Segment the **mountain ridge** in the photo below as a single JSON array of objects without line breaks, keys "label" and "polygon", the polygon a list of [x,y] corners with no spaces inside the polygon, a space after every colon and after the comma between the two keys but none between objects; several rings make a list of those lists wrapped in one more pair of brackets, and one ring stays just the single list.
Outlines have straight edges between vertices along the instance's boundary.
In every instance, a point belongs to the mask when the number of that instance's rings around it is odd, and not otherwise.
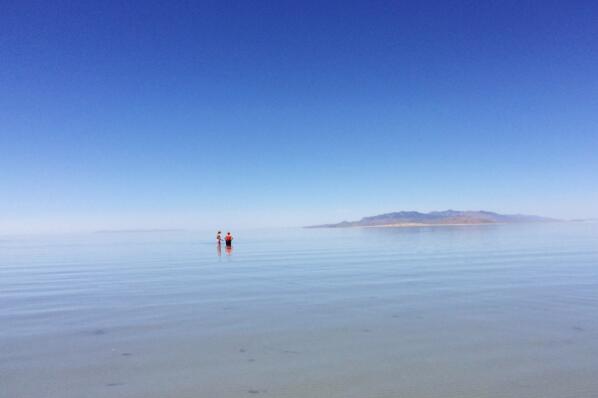
[{"label": "mountain ridge", "polygon": [[327,224],[308,226],[305,228],[334,228],[357,227],[400,226],[420,226],[443,225],[472,225],[514,223],[547,222],[554,222],[559,220],[534,215],[516,214],[501,214],[484,210],[474,211],[462,211],[449,209],[444,211],[433,211],[426,213],[415,211],[400,211],[365,217],[358,221],[343,221],[339,223]]}]

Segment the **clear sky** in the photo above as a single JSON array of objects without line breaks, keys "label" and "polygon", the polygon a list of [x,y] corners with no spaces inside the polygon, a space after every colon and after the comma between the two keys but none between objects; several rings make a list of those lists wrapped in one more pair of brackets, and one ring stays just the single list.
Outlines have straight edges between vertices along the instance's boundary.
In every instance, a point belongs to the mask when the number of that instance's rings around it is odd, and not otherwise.
[{"label": "clear sky", "polygon": [[270,226],[291,226],[338,221],[398,210],[480,209],[570,218],[598,216],[598,3],[594,1],[362,1],[256,1],[140,2],[0,1],[0,233],[141,228],[234,228]]}]

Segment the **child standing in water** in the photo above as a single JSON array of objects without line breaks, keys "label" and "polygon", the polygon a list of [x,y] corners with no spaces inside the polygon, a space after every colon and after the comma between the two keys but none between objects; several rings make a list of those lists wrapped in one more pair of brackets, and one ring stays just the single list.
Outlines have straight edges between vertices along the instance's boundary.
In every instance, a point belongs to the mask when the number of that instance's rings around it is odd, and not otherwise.
[{"label": "child standing in water", "polygon": [[218,244],[220,245],[221,243],[222,238],[221,235],[221,231],[218,231],[217,234],[216,239]]},{"label": "child standing in water", "polygon": [[232,242],[233,238],[230,232],[227,232],[227,234],[225,238],[226,245],[227,247],[231,247],[232,246]]}]

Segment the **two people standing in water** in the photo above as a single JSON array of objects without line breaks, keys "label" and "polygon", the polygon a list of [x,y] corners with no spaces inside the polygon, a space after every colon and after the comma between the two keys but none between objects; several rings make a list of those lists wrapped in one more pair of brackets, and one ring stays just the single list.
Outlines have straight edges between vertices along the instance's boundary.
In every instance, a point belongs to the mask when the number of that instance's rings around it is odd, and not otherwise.
[{"label": "two people standing in water", "polygon": [[[233,238],[230,232],[227,232],[227,234],[224,238],[226,249],[227,254],[231,254],[232,250],[232,242]],[[221,231],[218,231],[216,237],[218,248],[218,252],[220,255],[220,249],[222,240]]]},{"label": "two people standing in water", "polygon": [[[224,239],[227,247],[231,247],[233,238],[230,232],[227,232],[227,234]],[[221,244],[222,239],[221,235],[221,231],[218,231],[217,234],[216,239],[218,244]]]},{"label": "two people standing in water", "polygon": [[[229,233],[231,232],[227,232],[225,237],[224,238],[224,242],[226,245],[226,254],[230,255],[232,253],[233,249],[233,236]],[[220,249],[222,242],[222,232],[218,231],[216,235],[216,242],[218,245],[218,254],[220,257],[221,249]]]}]

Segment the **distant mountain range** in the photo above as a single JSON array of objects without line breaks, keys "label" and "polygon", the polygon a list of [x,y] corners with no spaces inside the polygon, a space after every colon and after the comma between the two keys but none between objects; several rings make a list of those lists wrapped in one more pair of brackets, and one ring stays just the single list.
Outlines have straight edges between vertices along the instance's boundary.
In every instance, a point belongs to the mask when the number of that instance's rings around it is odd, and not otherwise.
[{"label": "distant mountain range", "polygon": [[369,217],[365,217],[358,221],[344,221],[339,223],[310,226],[306,228],[332,228],[353,227],[416,226],[447,225],[469,225],[488,224],[511,223],[550,222],[558,221],[559,220],[549,218],[531,215],[507,215],[486,211],[465,211],[447,210],[445,211],[435,211],[427,213],[423,213],[415,211],[403,211],[383,214]]}]

